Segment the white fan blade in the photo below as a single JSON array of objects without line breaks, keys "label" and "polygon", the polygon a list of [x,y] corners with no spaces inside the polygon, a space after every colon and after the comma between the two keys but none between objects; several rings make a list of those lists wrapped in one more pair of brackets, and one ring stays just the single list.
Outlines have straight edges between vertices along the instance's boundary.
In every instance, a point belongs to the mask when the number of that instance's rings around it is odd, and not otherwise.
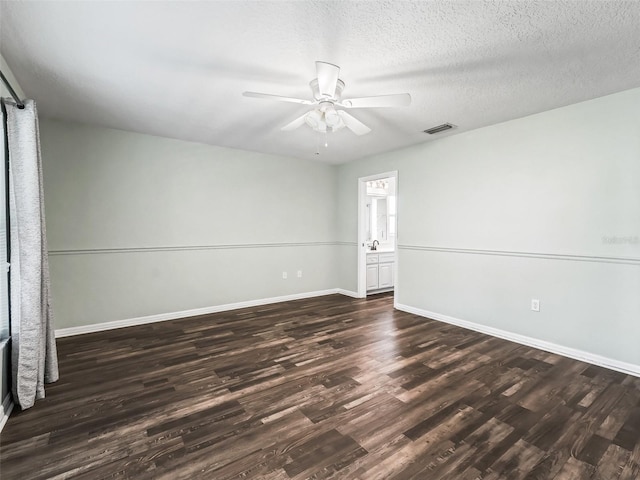
[{"label": "white fan blade", "polygon": [[288,124],[281,128],[281,130],[285,131],[289,131],[297,129],[305,123],[305,118],[308,112],[294,120]]},{"label": "white fan blade", "polygon": [[357,135],[363,135],[369,133],[371,129],[355,118],[346,112],[342,110],[337,110],[338,115],[341,117],[344,122],[346,127],[350,129],[351,131]]},{"label": "white fan blade", "polygon": [[344,100],[338,105],[347,108],[368,108],[391,107],[409,106],[411,103],[411,96],[407,93],[402,94],[382,95],[381,96],[363,97]]},{"label": "white fan blade", "polygon": [[316,63],[317,76],[320,95],[333,98],[335,94],[339,75],[340,68],[338,66],[324,62],[318,61]]},{"label": "white fan blade", "polygon": [[269,94],[260,93],[256,92],[243,92],[243,96],[247,97],[264,99],[288,102],[306,105],[312,105],[314,102],[307,100],[300,99]]}]

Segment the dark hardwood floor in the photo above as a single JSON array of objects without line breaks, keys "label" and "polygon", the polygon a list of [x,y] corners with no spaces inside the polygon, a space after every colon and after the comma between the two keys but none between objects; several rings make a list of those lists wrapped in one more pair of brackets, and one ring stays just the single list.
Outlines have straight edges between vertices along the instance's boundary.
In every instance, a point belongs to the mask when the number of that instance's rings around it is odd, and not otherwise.
[{"label": "dark hardwood floor", "polygon": [[61,381],[47,387],[47,397],[27,412],[13,412],[1,436],[0,476],[3,480],[56,478],[215,479],[338,479],[507,480],[636,480],[640,478],[640,379],[395,310],[389,294],[361,300],[335,295],[59,339]]}]

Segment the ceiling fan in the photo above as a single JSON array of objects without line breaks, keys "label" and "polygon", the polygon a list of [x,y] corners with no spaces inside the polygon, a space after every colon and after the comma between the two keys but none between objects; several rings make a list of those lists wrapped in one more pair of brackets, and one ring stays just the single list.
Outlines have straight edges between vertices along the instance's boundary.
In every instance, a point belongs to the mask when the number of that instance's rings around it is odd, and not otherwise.
[{"label": "ceiling fan", "polygon": [[317,61],[316,65],[317,77],[309,83],[313,94],[313,100],[308,100],[254,92],[243,92],[244,97],[249,97],[295,103],[314,107],[313,109],[284,126],[281,130],[288,131],[296,129],[306,123],[314,130],[323,133],[340,129],[346,127],[357,135],[363,135],[369,133],[371,129],[343,109],[391,107],[408,106],[411,102],[411,97],[409,93],[364,97],[342,100],[342,93],[346,84],[339,77],[340,68],[333,64]]}]

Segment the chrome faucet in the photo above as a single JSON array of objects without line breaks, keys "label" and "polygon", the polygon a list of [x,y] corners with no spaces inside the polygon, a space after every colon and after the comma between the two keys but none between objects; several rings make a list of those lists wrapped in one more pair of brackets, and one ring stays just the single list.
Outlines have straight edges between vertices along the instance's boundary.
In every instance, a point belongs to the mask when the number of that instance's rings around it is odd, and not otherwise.
[{"label": "chrome faucet", "polygon": [[379,245],[379,241],[378,240],[374,240],[372,244],[371,250],[373,251],[377,250],[377,245]]}]

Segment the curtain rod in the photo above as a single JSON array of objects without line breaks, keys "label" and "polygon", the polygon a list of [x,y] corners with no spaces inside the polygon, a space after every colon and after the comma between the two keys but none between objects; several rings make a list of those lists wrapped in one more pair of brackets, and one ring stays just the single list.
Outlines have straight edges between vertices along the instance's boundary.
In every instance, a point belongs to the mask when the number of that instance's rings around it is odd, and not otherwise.
[{"label": "curtain rod", "polygon": [[8,88],[9,92],[16,102],[17,107],[20,109],[24,109],[25,107],[24,103],[22,102],[2,72],[0,70],[0,76],[3,82],[6,86]]}]

